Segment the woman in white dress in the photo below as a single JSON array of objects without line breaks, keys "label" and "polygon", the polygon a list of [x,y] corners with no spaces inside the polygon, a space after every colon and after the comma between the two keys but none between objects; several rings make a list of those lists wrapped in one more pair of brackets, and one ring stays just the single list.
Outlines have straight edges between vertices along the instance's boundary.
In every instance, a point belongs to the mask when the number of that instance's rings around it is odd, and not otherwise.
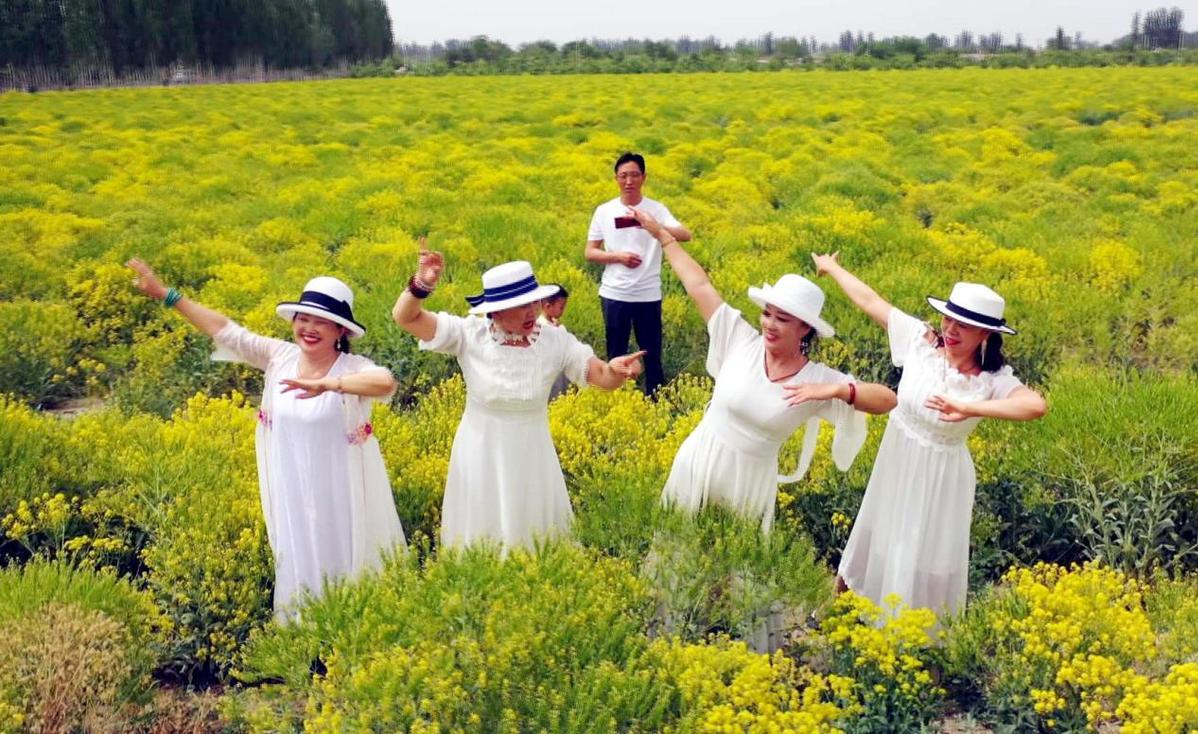
[{"label": "woman in white dress", "polygon": [[332,277],[318,277],[309,281],[298,301],[280,303],[276,312],[291,323],[294,342],[256,335],[219,313],[166,288],[146,264],[136,258],[127,264],[137,273],[135,284],[143,293],[175,309],[217,344],[213,359],[244,362],[266,372],[256,434],[260,496],[269,541],[275,561],[274,610],[280,621],[293,617],[303,594],[320,594],[324,582],[380,566],[383,553],[405,543],[378,443],[371,430],[370,415],[373,400],[389,398],[397,386],[392,374],[365,357],[349,353],[349,340],[366,332],[352,317],[353,294],[345,284]]},{"label": "woman in white dress", "polygon": [[[710,340],[706,366],[715,383],[711,401],[699,425],[680,447],[663,491],[663,502],[693,513],[714,502],[760,522],[763,531],[771,530],[778,484],[796,481],[804,475],[814,453],[821,418],[835,426],[832,455],[842,471],[850,466],[866,437],[865,413],[885,413],[895,405],[895,394],[883,385],[858,383],[851,377],[806,357],[815,336],[831,337],[835,331],[819,316],[825,296],[817,286],[799,275],[786,274],[773,285],[749,289],[749,298],[762,309],[759,333],[717,293],[703,269],[660,224],[644,211],[629,211],[661,244],[663,253],[706,322]],[[778,475],[779,452],[783,443],[802,425],[807,426],[797,472],[789,476]]]},{"label": "woman in white dress", "polygon": [[1005,300],[986,286],[957,282],[947,301],[929,297],[930,306],[941,314],[941,332],[893,306],[840,265],[834,255],[812,255],[819,273],[829,275],[858,307],[888,332],[892,362],[904,370],[898,388],[898,406],[890,416],[867,489],[839,566],[840,588],[849,588],[884,606],[887,596],[898,595],[906,606],[953,614],[964,605],[967,590],[970,525],[977,477],[965,440],[983,417],[1030,421],[1046,414],[1045,399],[1019,381],[1001,355],[1001,334],[1015,334],[1003,319]]},{"label": "woman in white dress", "polygon": [[466,384],[466,407],[454,439],[443,502],[441,545],[455,547],[490,541],[506,547],[529,546],[535,538],[565,533],[572,522],[572,512],[561,468],[550,436],[547,409],[551,387],[563,371],[574,384],[612,390],[640,374],[640,352],[604,362],[563,327],[538,323],[542,299],[558,291],[556,286],[539,286],[528,262],[518,261],[496,266],[483,274],[483,294],[467,299],[472,306],[468,317],[426,311],[422,304],[439,280],[445,262],[441,254],[422,249],[417,272],[397,301],[392,314],[397,324],[420,340],[420,348],[456,356]]}]

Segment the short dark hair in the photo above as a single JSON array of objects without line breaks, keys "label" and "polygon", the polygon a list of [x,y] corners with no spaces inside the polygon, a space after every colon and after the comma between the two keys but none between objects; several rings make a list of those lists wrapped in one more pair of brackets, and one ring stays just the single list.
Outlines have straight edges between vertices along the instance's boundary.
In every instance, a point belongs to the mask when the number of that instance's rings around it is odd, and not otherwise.
[{"label": "short dark hair", "polygon": [[633,162],[637,164],[642,174],[644,174],[646,170],[645,160],[643,156],[637,153],[631,152],[624,152],[617,160],[612,170],[617,171],[623,165],[629,162]]},{"label": "short dark hair", "polygon": [[554,286],[558,289],[556,293],[546,297],[544,300],[549,301],[554,301],[560,299],[565,299],[569,297],[569,292],[565,287],[557,283],[546,283],[545,286]]}]

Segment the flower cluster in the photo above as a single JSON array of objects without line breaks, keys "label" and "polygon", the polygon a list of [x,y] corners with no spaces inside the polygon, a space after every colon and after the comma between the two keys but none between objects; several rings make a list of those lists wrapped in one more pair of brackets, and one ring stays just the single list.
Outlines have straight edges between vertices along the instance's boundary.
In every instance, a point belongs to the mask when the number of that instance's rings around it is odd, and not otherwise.
[{"label": "flower cluster", "polygon": [[946,692],[934,682],[932,670],[936,616],[931,610],[906,608],[898,597],[888,599],[884,608],[853,592],[847,592],[838,596],[820,625],[820,634],[809,643],[816,650],[827,651],[832,672],[852,681],[850,700],[859,707],[864,717],[885,719],[898,730],[917,728],[934,716]]}]

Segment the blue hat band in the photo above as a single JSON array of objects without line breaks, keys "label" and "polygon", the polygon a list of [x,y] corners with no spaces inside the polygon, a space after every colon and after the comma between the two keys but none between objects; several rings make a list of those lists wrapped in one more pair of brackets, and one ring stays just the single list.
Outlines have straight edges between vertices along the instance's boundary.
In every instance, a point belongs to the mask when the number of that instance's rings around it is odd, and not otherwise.
[{"label": "blue hat band", "polygon": [[478,306],[484,303],[496,302],[506,300],[532,292],[539,287],[534,275],[516,282],[495,288],[485,288],[483,294],[465,297],[471,306]]}]

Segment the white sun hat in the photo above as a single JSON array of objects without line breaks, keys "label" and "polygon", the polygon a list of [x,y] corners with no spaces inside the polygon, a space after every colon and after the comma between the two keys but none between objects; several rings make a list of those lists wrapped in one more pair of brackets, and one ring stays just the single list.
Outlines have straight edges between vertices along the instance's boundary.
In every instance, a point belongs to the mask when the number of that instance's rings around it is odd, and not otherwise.
[{"label": "white sun hat", "polygon": [[542,300],[557,293],[560,287],[554,285],[539,286],[529,261],[512,261],[493,267],[482,275],[483,293],[475,296],[467,296],[466,300],[472,305],[469,313],[479,315],[492,313]]},{"label": "white sun hat", "polygon": [[830,337],[835,335],[834,328],[820,317],[825,298],[823,291],[815,284],[804,277],[794,274],[785,274],[773,285],[766,283],[761,288],[753,287],[748,288],[748,296],[757,305],[763,308],[768,304],[780,309],[810,325],[820,337]]},{"label": "white sun hat", "polygon": [[1004,318],[1005,300],[998,294],[987,286],[973,283],[958,282],[953,287],[948,300],[928,296],[927,301],[935,310],[960,322],[1012,335],[1018,333],[1007,325]]},{"label": "white sun hat", "polygon": [[354,320],[352,310],[354,298],[352,291],[345,283],[336,278],[328,276],[319,276],[308,281],[297,301],[279,303],[275,312],[285,320],[292,321],[296,314],[303,313],[326,319],[345,327],[353,339],[362,336],[366,331],[364,327]]}]

